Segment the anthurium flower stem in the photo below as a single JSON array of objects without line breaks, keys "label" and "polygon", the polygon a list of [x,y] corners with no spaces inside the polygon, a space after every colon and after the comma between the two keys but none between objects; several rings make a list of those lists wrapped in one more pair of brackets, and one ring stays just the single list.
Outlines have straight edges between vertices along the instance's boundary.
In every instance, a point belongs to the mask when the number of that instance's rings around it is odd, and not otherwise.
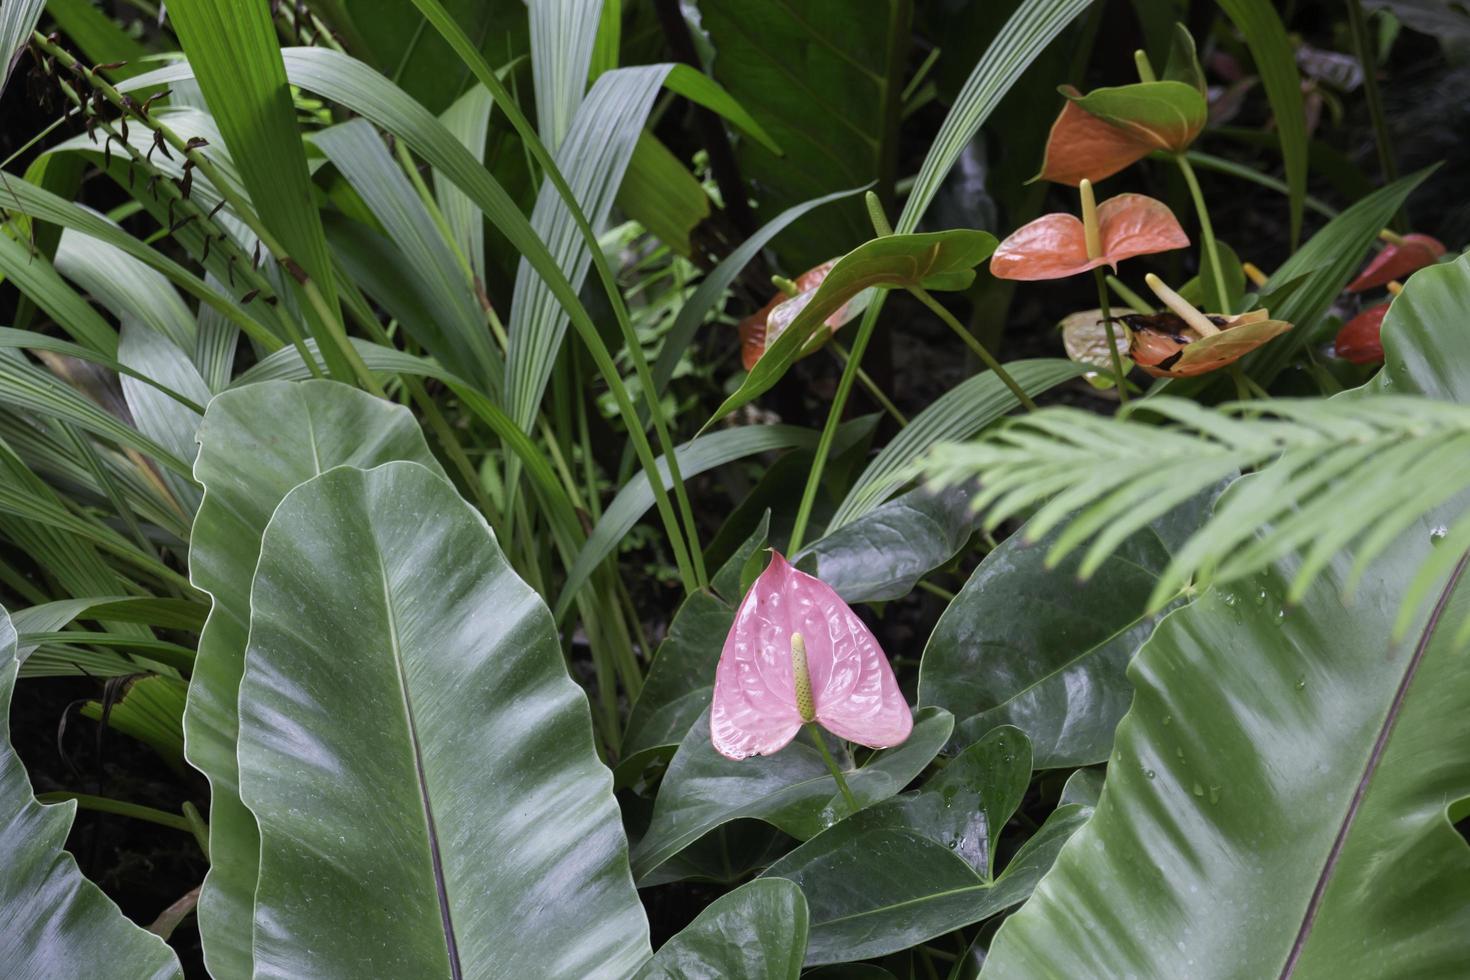
[{"label": "anthurium flower stem", "polygon": [[811,736],[829,770],[832,774],[841,793],[851,812],[856,813],[859,808],[855,797],[852,793],[846,781],[843,773],[828,749],[818,726],[813,722],[804,726]]},{"label": "anthurium flower stem", "polygon": [[1121,357],[1118,351],[1115,327],[1111,314],[1106,274],[1102,266],[1093,270],[1099,298],[1099,307],[1106,333],[1112,367],[1120,402],[1126,405],[1128,401],[1127,386]]},{"label": "anthurium flower stem", "polygon": [[907,290],[929,309],[957,334],[976,355],[1016,396],[1019,402],[1029,411],[1035,411],[1037,407],[1034,402],[985,347],[941,304],[924,289],[917,287],[911,287]]},{"label": "anthurium flower stem", "polygon": [[[885,394],[880,387],[861,367],[856,367],[857,378],[871,397],[902,427],[908,425],[908,419]],[[835,341],[829,341],[829,347],[845,367],[851,357],[849,352]]]},{"label": "anthurium flower stem", "polygon": [[[1188,187],[1197,212],[1200,225],[1200,232],[1209,273],[1214,280],[1220,303],[1219,312],[1227,315],[1235,311],[1229,308],[1228,293],[1208,210],[1194,170],[1186,155],[1177,153],[1175,158]],[[1214,304],[1206,303],[1206,309]],[[1202,278],[1205,270],[1201,270]]]}]

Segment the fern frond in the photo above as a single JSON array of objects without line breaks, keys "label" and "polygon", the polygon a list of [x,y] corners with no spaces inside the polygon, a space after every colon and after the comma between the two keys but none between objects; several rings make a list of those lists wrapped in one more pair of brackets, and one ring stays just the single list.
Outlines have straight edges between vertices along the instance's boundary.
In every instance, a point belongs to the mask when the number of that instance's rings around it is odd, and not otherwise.
[{"label": "fern frond", "polygon": [[[1372,398],[1276,399],[1204,407],[1184,399],[1161,397],[1134,402],[1112,419],[1070,408],[1052,408],[1012,420],[972,443],[938,445],[918,467],[925,480],[943,486],[980,478],[975,507],[985,512],[987,529],[1035,508],[1023,533],[1032,541],[1066,523],[1047,556],[1050,565],[1086,544],[1080,575],[1090,576],[1130,535],[1187,499],[1241,473],[1255,473],[1222,497],[1211,518],[1188,539],[1159,580],[1149,604],[1159,610],[1187,586],[1223,585],[1250,577],[1286,555],[1299,552],[1303,558],[1286,599],[1296,602],[1335,555],[1351,546],[1355,559],[1348,588],[1355,586],[1372,560],[1415,523],[1470,489],[1470,407],[1413,397],[1385,396]],[[1462,508],[1450,525],[1435,529],[1436,547],[1412,584],[1397,626],[1401,634],[1434,585],[1470,547],[1470,517]]]}]

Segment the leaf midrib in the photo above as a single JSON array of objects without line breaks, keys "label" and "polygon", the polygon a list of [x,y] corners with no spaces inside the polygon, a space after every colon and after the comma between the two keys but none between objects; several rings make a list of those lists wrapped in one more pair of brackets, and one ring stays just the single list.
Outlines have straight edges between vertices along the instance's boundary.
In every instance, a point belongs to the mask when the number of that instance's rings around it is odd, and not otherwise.
[{"label": "leaf midrib", "polygon": [[426,778],[421,742],[419,738],[403,660],[389,578],[381,549],[374,541],[374,552],[378,564],[390,645],[413,753],[415,771],[425,820],[437,896],[449,963],[453,980],[463,980],[463,969],[460,959],[450,908],[439,840]]},{"label": "leaf midrib", "polygon": [[1470,551],[1461,558],[1450,576],[1426,622],[1414,651],[1405,669],[1375,740],[1367,762],[1322,868],[1280,977],[1286,980],[1294,975],[1323,903],[1326,892],[1352,829],[1382,758],[1408,694],[1431,644],[1442,617],[1470,562]]}]

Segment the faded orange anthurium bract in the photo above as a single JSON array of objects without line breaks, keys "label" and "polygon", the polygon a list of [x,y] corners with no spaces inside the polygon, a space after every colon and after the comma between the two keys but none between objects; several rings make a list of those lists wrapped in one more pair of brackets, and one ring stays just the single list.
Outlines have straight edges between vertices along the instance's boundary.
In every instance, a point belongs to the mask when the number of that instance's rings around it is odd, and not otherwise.
[{"label": "faded orange anthurium bract", "polygon": [[1361,292],[1387,285],[1390,281],[1404,279],[1419,269],[1436,263],[1446,252],[1444,244],[1431,236],[1411,232],[1392,241],[1369,262],[1360,275],[1348,285],[1347,291],[1351,293]]},{"label": "faded orange anthurium bract", "polygon": [[888,748],[907,740],[914,720],[884,653],[871,632],[829,585],[796,569],[774,551],[769,567],[754,582],[739,608],[718,662],[710,718],[712,746],[722,755],[736,760],[755,755],[771,755],[787,745],[805,724],[815,722],[841,738],[872,748]]},{"label": "faded orange anthurium bract", "polygon": [[1155,377],[1183,378],[1205,374],[1227,366],[1292,328],[1289,322],[1271,319],[1267,310],[1257,310],[1234,316],[1206,315],[1196,310],[1150,273],[1145,279],[1171,312],[1151,315],[1129,315],[1121,318],[1131,332],[1130,356],[1147,373]]},{"label": "faded orange anthurium bract", "polygon": [[[806,271],[794,281],[798,291],[794,296],[780,291],[760,310],[742,320],[738,326],[743,366],[747,371],[752,370],[760,358],[810,301],[837,261],[832,259]],[[833,332],[853,319],[863,309],[855,297],[827,318],[825,323]]]},{"label": "faded orange anthurium bract", "polygon": [[999,244],[990,261],[990,272],[998,278],[1031,281],[1064,278],[1106,265],[1116,270],[1117,263],[1132,257],[1187,247],[1190,241],[1170,209],[1162,202],[1142,194],[1124,193],[1097,205],[1096,214],[1100,253],[1090,257],[1084,222],[1071,214],[1055,213],[1043,216],[1023,226]]}]

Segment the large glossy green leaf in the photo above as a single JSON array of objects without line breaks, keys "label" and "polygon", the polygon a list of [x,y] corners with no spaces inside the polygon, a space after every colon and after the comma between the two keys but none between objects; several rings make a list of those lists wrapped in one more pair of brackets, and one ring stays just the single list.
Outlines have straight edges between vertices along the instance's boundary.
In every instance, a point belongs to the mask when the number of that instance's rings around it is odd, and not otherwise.
[{"label": "large glossy green leaf", "polygon": [[[806,733],[774,755],[733,761],[720,756],[711,745],[707,709],[688,730],[661,784],[651,824],[633,852],[634,876],[644,879],[675,854],[715,828],[737,819],[757,817],[800,839],[810,838],[839,820],[845,807],[832,776]],[[930,708],[917,711],[912,735],[902,745],[874,754],[863,766],[856,766],[847,748],[830,735],[825,735],[860,807],[891,797],[899,791],[933,759],[951,734],[953,718],[942,709]]]},{"label": "large glossy green leaf", "polygon": [[[443,111],[467,85],[472,83],[469,71],[455,64],[453,50],[410,4],[384,4],[376,0],[340,0],[353,27],[362,38],[365,55],[379,70],[423,106],[433,112]],[[470,37],[478,39],[483,54],[493,64],[504,64],[526,53],[529,45],[527,5],[520,0],[446,0],[445,6]]]},{"label": "large glossy green leaf", "polygon": [[807,303],[775,341],[771,343],[739,388],[718,407],[705,428],[769,390],[807,349],[809,341],[826,329],[825,320],[866,289],[920,287],[931,290],[959,290],[973,281],[975,267],[993,252],[998,242],[990,233],[965,229],[956,229],[942,232],[894,235],[871,239],[840,258]]},{"label": "large glossy green leaf", "polygon": [[1029,736],[1036,769],[1084,765],[1105,761],[1111,751],[1114,729],[1133,697],[1124,672],[1135,651],[1149,637],[1161,614],[1150,614],[1150,596],[1174,554],[1207,517],[1209,500],[1197,500],[1181,507],[1129,538],[1098,572],[1084,581],[1077,577],[1081,556],[1075,554],[1053,568],[1045,563],[1051,541],[1027,542],[1024,527],[988,555],[940,618],[924,650],[919,679],[918,703],[943,706],[956,717],[956,741],[966,745],[1002,724],[1016,726]]},{"label": "large glossy green leaf", "polygon": [[[338,318],[334,277],[318,210],[313,199],[305,155],[281,53],[268,5],[210,0],[172,0],[167,9],[212,114],[228,146],[251,148],[234,160],[256,213],[286,252],[323,293],[327,307],[320,315]],[[339,343],[340,323],[323,322],[315,312],[309,317],[333,375],[346,379],[353,376],[345,342]]]},{"label": "large glossy green leaf", "polygon": [[[699,6],[701,25],[718,53],[713,68],[716,79],[770,131],[785,152],[783,156],[747,140],[735,147],[741,175],[759,186],[757,214],[765,221],[799,202],[877,181],[886,196],[896,175],[899,111],[910,38],[911,0],[871,0],[857,17],[843,0],[819,0],[796,6],[776,0],[705,0]],[[791,269],[811,267],[869,238],[871,227],[860,201],[848,201],[784,232],[776,246]]]},{"label": "large glossy green leaf", "polygon": [[649,956],[647,924],[629,873],[626,844],[608,770],[597,759],[586,696],[568,675],[548,609],[507,563],[486,523],[441,476],[418,464],[399,461],[368,470],[339,466],[297,488],[280,504],[266,529],[252,588],[250,639],[240,697],[240,792],[260,826],[260,876],[255,905],[254,942],[258,973],[292,977],[579,976],[628,974]]},{"label": "large glossy green leaf", "polygon": [[636,980],[686,980],[703,977],[718,977],[724,980],[797,980],[800,974],[807,940],[808,926],[807,904],[800,887],[776,877],[749,882],[712,902],[691,924],[669,940],[635,976]]},{"label": "large glossy green leaf", "polygon": [[257,880],[259,841],[254,819],[240,802],[237,755],[239,688],[248,633],[250,584],[260,553],[260,540],[271,514],[291,488],[337,465],[372,466],[400,458],[432,464],[432,456],[410,412],[340,384],[323,381],[292,382],[276,381],[248,385],[222,394],[212,402],[201,426],[196,472],[207,493],[196,516],[190,544],[191,582],[212,596],[213,607],[200,640],[184,722],[188,758],[211,782],[211,868],[202,889],[198,913],[207,966],[219,977],[251,975],[251,912]]},{"label": "large glossy green leaf", "polygon": [[1084,823],[1091,810],[1076,805],[1059,809],[1013,856],[1000,876],[994,874],[996,841],[1027,790],[1031,768],[1026,737],[1013,728],[1000,728],[950,761],[918,791],[887,800],[835,825],[774,863],[765,874],[795,881],[806,895],[812,913],[807,962],[812,965],[862,959],[888,954],[980,921],[1026,899],[1069,835]]},{"label": "large glossy green leaf", "polygon": [[[828,534],[874,510],[904,485],[908,467],[937,442],[963,440],[972,436],[1020,405],[1011,391],[990,371],[979,373],[947,391],[917,415],[874,457],[848,492],[828,526]],[[1005,368],[1022,388],[1032,397],[1083,373],[1083,367],[1061,359],[1040,359],[1011,362]]]},{"label": "large glossy green leaf", "polygon": [[[1470,674],[1463,670],[1466,650],[1452,635],[1470,606],[1463,559],[1439,586],[1436,606],[1417,614],[1409,640],[1393,642],[1392,626],[1408,581],[1432,554],[1435,528],[1466,509],[1462,498],[1416,523],[1370,568],[1352,603],[1341,598],[1352,558],[1339,555],[1295,607],[1282,604],[1297,562],[1283,559],[1245,588],[1214,590],[1165,619],[1130,667],[1135,703],[1121,724],[1096,817],[1065,849],[1031,903],[1001,927],[983,975],[990,978],[1071,975],[1344,977],[1349,976],[1457,976],[1470,960],[1470,849],[1452,827],[1448,809],[1470,796]],[[1456,314],[1385,338],[1394,390],[1470,403],[1470,367],[1459,344],[1461,317]]]},{"label": "large glossy green leaf", "polygon": [[1293,248],[1300,238],[1309,165],[1308,136],[1302,92],[1302,81],[1297,69],[1293,45],[1275,5],[1265,0],[1217,0],[1218,4],[1245,37],[1271,106],[1283,160],[1288,191],[1290,240]]},{"label": "large glossy green leaf", "polygon": [[925,575],[951,560],[960,551],[982,519],[970,506],[971,492],[960,485],[937,493],[920,488],[876,508],[871,512],[803,548],[792,560],[831,586],[849,603],[893,600],[908,594]]},{"label": "large glossy green leaf", "polygon": [[36,800],[22,761],[11,746],[9,713],[17,672],[17,635],[5,610],[0,607],[0,866],[0,911],[7,925],[0,933],[0,959],[10,977],[88,977],[121,976],[144,978],[182,977],[175,954],[158,938],[128,921],[108,897],[84,876],[64,846],[76,810],[73,802],[44,807]]}]

